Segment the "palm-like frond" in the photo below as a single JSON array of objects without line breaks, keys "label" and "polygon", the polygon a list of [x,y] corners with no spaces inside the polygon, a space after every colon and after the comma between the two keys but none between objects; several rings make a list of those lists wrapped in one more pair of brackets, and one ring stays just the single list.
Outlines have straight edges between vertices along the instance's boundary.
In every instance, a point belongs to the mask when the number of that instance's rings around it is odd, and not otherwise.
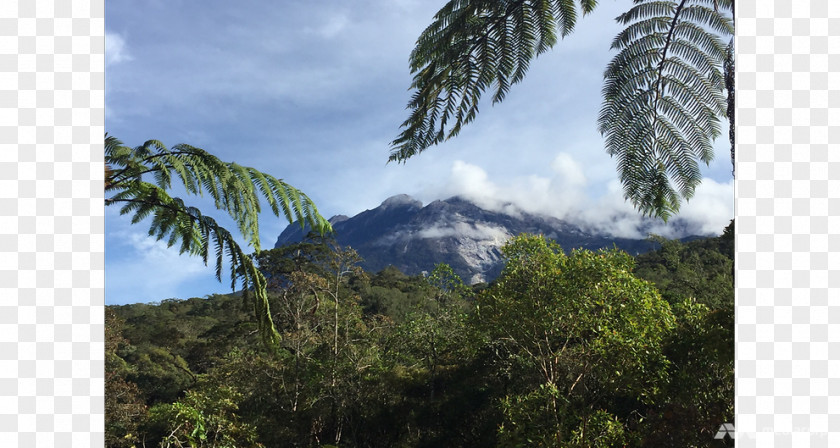
[{"label": "palm-like frond", "polygon": [[[410,57],[410,67],[414,77],[411,87],[415,91],[408,105],[411,115],[401,126],[405,130],[391,143],[392,149],[389,160],[402,162],[428,148],[458,134],[463,126],[475,119],[481,95],[489,88],[493,89],[492,100],[494,104],[503,100],[511,87],[523,79],[533,58],[551,48],[557,41],[557,35],[564,36],[573,31],[577,18],[576,0],[450,0],[436,15],[432,24],[422,32]],[[596,0],[577,0],[585,15],[595,7]]]},{"label": "palm-like frond", "polygon": [[[167,192],[172,186],[173,178],[179,180],[189,194],[201,195],[206,192],[214,200],[216,208],[224,211],[233,218],[249,245],[260,251],[258,218],[260,211],[260,196],[264,198],[275,215],[283,214],[290,223],[298,220],[303,227],[307,224],[322,234],[331,231],[330,223],[319,214],[316,207],[306,195],[280,180],[254,169],[222,161],[202,149],[183,144],[174,146],[171,150],[158,141],[151,140],[135,148],[126,147],[114,137],[106,136],[105,143],[106,176],[105,191],[111,194],[105,201],[106,205],[121,203],[120,213],[131,215],[133,224],[151,217],[149,235],[166,242],[169,247],[179,243],[180,252],[201,256],[206,265],[212,254],[218,281],[222,279],[222,263],[226,258],[230,266],[231,289],[235,289],[238,283],[248,293],[249,288],[253,290],[255,310],[263,340],[271,346],[280,340],[272,321],[265,289],[265,279],[229,232],[196,208],[188,206],[179,198],[170,196]],[[154,178],[154,183],[142,180],[145,174]]]},{"label": "palm-like frond", "polygon": [[617,166],[625,196],[643,213],[666,219],[679,210],[682,199],[690,199],[701,177],[698,161],[708,164],[713,157],[713,141],[720,133],[719,119],[725,115],[724,78],[721,72],[728,51],[721,37],[734,34],[733,20],[719,8],[731,6],[731,0],[635,0],[635,5],[616,20],[628,26],[615,37],[611,47],[619,51],[605,70],[604,101],[599,117],[599,131],[605,136],[607,153],[617,158]]}]

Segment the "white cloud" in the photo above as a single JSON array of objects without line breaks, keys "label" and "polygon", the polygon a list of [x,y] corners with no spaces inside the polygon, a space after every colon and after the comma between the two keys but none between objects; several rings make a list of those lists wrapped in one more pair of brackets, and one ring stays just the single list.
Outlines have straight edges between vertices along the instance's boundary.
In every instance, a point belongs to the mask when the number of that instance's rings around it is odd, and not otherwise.
[{"label": "white cloud", "polygon": [[105,36],[105,57],[106,65],[113,65],[125,61],[129,61],[133,59],[128,52],[124,38],[117,33],[106,31]]},{"label": "white cloud", "polygon": [[[622,187],[617,179],[608,182],[605,193],[600,198],[595,198],[586,206],[579,209],[574,215],[570,216],[570,220],[586,228],[618,237],[631,238],[639,238],[647,236],[639,232],[638,228],[644,218],[639,213],[635,211],[631,203],[624,199]],[[663,230],[657,229],[655,233],[664,235]]]},{"label": "white cloud", "polygon": [[[591,197],[582,188],[587,182],[583,169],[566,153],[556,155],[551,163],[554,173],[552,177],[532,175],[515,177],[496,183],[483,168],[461,161],[454,162],[447,182],[440,188],[430,188],[425,193],[427,197],[461,196],[486,209],[516,215],[519,210],[534,214],[547,215],[573,223],[590,230],[609,234],[617,237],[642,238],[649,232],[668,237],[681,237],[686,231],[692,234],[719,234],[734,215],[734,186],[732,182],[721,183],[706,177],[698,187],[694,198],[683,205],[679,214],[668,223],[644,217],[633,208],[632,204],[624,199],[623,192],[618,180],[609,181],[600,197]],[[438,233],[443,230],[435,228]]]},{"label": "white cloud", "polygon": [[720,233],[734,216],[734,181],[730,180],[724,184],[706,177],[697,188],[694,197],[682,207],[679,216],[694,222],[700,223],[702,232]]},{"label": "white cloud", "polygon": [[[127,223],[125,219],[109,221],[112,226],[106,231],[106,303],[111,304],[157,301],[173,297],[186,298],[220,292],[230,292],[229,282],[220,283],[215,279],[213,266],[205,266],[201,258],[187,254],[179,255],[177,242],[173,247],[167,248],[165,242],[156,240],[146,234],[143,223],[133,226]],[[109,209],[107,215],[115,215]]]},{"label": "white cloud", "polygon": [[480,223],[457,222],[452,225],[440,226],[435,226],[421,230],[416,234],[420,238],[434,238],[453,237],[474,239],[482,241],[492,241],[502,243],[511,237],[503,228],[491,226]]},{"label": "white cloud", "polygon": [[582,186],[586,184],[585,177],[573,161],[563,154],[559,154],[552,165],[556,169],[550,177],[533,174],[508,178],[498,184],[491,180],[487,172],[481,167],[461,161],[455,161],[452,166],[449,179],[439,187],[431,186],[425,194],[435,197],[461,196],[488,210],[501,211],[515,216],[519,210],[531,213],[536,213],[559,217],[563,217],[580,205],[583,200]]},{"label": "white cloud", "polygon": [[500,197],[497,187],[490,181],[486,172],[480,167],[458,160],[452,165],[450,176],[444,187],[445,194],[454,195],[460,195],[474,202],[478,205],[490,209],[496,209],[500,206],[499,202],[504,199]]},{"label": "white cloud", "polygon": [[[671,238],[685,236],[686,233],[699,235],[720,234],[734,216],[734,183],[730,181],[726,183],[720,183],[710,178],[704,178],[696,189],[694,197],[688,202],[683,201],[680,211],[667,224],[658,219],[645,218],[634,209],[630,201],[624,199],[623,190],[618,180],[613,180],[609,182],[605,193],[588,207],[583,207],[579,215],[575,217],[578,222],[593,229],[620,237],[639,238],[651,233]],[[646,228],[644,233],[639,231],[640,226]]]},{"label": "white cloud", "polygon": [[586,178],[584,175],[583,170],[575,160],[568,153],[562,152],[557,155],[551,164],[552,168],[569,187],[583,187],[586,183]]}]

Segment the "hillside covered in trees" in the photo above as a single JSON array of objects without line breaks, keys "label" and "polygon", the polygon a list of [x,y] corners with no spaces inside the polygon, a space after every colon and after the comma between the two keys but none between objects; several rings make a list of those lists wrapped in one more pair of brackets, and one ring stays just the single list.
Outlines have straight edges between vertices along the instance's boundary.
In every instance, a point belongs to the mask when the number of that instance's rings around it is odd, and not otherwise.
[{"label": "hillside covered in trees", "polygon": [[427,276],[407,276],[392,266],[373,274],[360,270],[358,255],[322,239],[260,252],[254,261],[266,278],[271,313],[281,337],[277,346],[266,345],[258,332],[253,303],[245,293],[106,307],[106,443],[108,447],[438,447],[442,446],[677,447],[722,446],[713,436],[721,423],[734,421],[734,350],[733,225],[719,237],[683,242],[659,239],[660,250],[633,257],[621,251],[565,251],[553,241],[527,234],[514,238],[502,249],[506,267],[492,284],[464,285],[448,266],[440,265]]}]

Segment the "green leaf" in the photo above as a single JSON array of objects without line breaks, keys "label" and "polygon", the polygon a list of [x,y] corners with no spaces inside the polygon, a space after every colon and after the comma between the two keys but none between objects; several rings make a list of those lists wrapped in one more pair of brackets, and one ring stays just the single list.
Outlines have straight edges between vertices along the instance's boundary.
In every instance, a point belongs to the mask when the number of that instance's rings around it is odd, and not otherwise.
[{"label": "green leaf", "polygon": [[[120,213],[131,215],[132,225],[151,217],[149,235],[159,240],[164,240],[169,248],[179,242],[179,252],[200,256],[207,264],[211,245],[215,248],[215,275],[220,282],[225,258],[230,266],[231,289],[239,285],[245,290],[252,289],[254,304],[263,338],[270,345],[280,340],[271,318],[265,288],[265,279],[235,240],[229,231],[195,207],[187,206],[181,198],[171,197],[167,192],[172,186],[172,179],[178,177],[188,194],[200,195],[205,192],[213,198],[216,208],[230,216],[249,245],[260,251],[259,229],[260,197],[267,200],[273,213],[278,217],[282,213],[289,222],[299,221],[302,227],[307,224],[322,234],[332,231],[329,222],[319,214],[314,204],[306,195],[275,177],[252,168],[222,161],[202,149],[184,144],[174,146],[171,150],[157,140],[150,140],[135,148],[125,147],[117,138],[105,135],[105,162],[109,169],[106,179],[106,205],[121,204]],[[144,175],[152,176],[154,183],[144,181]]]},{"label": "green leaf", "polygon": [[603,103],[598,122],[600,132],[606,137],[606,151],[616,158],[620,181],[623,185],[625,195],[641,213],[657,216],[665,220],[678,211],[683,200],[690,199],[702,178],[699,162],[708,164],[713,157],[713,141],[720,133],[719,119],[725,114],[722,67],[727,53],[721,37],[733,35],[734,27],[731,18],[702,0],[662,1],[639,0],[631,9],[615,19],[626,26],[613,41],[612,48],[618,51],[604,73]]},{"label": "green leaf", "polygon": [[[511,86],[524,78],[532,60],[557,44],[558,33],[562,38],[573,31],[578,17],[575,0],[525,0],[507,1],[485,0],[450,0],[435,16],[434,20],[420,35],[410,57],[410,67],[414,77],[411,86],[415,90],[408,104],[410,115],[402,124],[403,131],[392,143],[390,161],[402,162],[432,146],[458,135],[463,126],[473,121],[478,113],[481,96],[489,89],[493,90],[492,99],[493,104],[503,101]],[[596,4],[596,0],[578,0],[584,14],[591,12]]]}]

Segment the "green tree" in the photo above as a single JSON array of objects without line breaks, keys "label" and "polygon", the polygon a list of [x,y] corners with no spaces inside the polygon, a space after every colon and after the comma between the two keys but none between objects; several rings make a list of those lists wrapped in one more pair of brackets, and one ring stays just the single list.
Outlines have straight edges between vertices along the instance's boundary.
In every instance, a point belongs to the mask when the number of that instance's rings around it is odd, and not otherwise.
[{"label": "green tree", "polygon": [[429,275],[427,280],[431,286],[435,288],[435,299],[441,306],[445,307],[453,303],[462,302],[467,298],[471,296],[471,288],[465,285],[460,277],[454,271],[450,266],[444,263],[438,263]]},{"label": "green tree", "polygon": [[105,442],[107,447],[112,448],[132,447],[138,439],[137,429],[146,414],[146,408],[140,390],[137,385],[129,380],[128,376],[133,368],[119,355],[120,349],[130,344],[122,336],[123,321],[110,309],[105,309],[105,398],[104,402],[106,418],[105,431]]},{"label": "green tree", "polygon": [[419,307],[414,311],[409,313],[404,321],[394,329],[392,343],[398,348],[403,362],[411,367],[418,365],[422,367],[428,377],[429,403],[434,404],[436,392],[439,388],[440,370],[455,367],[469,357],[466,303],[465,299],[470,291],[449,265],[441,263],[436,265],[427,280],[432,288],[428,298],[435,301],[433,306]]},{"label": "green tree", "polygon": [[[700,179],[698,160],[708,164],[713,156],[711,143],[719,133],[718,118],[725,115],[723,65],[728,60],[726,73],[732,73],[733,63],[722,40],[734,35],[734,23],[728,11],[734,11],[734,0],[635,0],[630,10],[616,19],[626,27],[614,40],[611,47],[619,52],[605,71],[604,101],[598,122],[600,131],[606,138],[606,151],[616,158],[624,193],[640,211],[666,219],[680,208],[681,198],[690,199]],[[475,119],[482,94],[491,88],[493,104],[503,101],[511,86],[524,78],[532,60],[555,45],[558,39],[574,31],[579,11],[585,16],[596,7],[596,0],[450,0],[435,16],[433,22],[422,32],[410,57],[414,93],[409,102],[410,116],[402,125],[403,130],[393,142],[390,160],[402,162],[430,147],[457,135],[464,126]]]},{"label": "green tree", "polygon": [[653,282],[664,298],[673,305],[690,298],[713,309],[734,308],[734,253],[732,244],[731,223],[722,236],[683,243],[678,240],[669,240],[656,236],[651,237],[661,246],[658,250],[639,255],[636,259],[636,266],[634,273],[637,277]]},{"label": "green tree", "polygon": [[332,334],[331,361],[328,368],[329,383],[326,388],[331,401],[330,414],[333,422],[335,446],[339,446],[343,434],[347,411],[352,401],[354,378],[358,378],[359,371],[354,369],[360,366],[359,361],[366,358],[367,352],[362,344],[357,345],[353,343],[358,330],[365,327],[362,317],[359,297],[350,291],[346,284],[351,276],[359,277],[365,274],[358,265],[362,260],[356,251],[350,248],[343,249],[335,245],[325,267],[325,286],[318,287],[315,293],[324,295],[332,311]]},{"label": "green tree", "polygon": [[[521,379],[515,383],[502,403],[506,421],[500,430],[500,442],[508,445],[527,444],[531,446],[588,446],[599,433],[590,432],[586,423],[593,418],[600,422],[599,429],[613,439],[624,434],[611,426],[616,417],[625,425],[633,414],[655,400],[666,377],[667,361],[662,353],[663,342],[675,321],[668,305],[650,283],[637,279],[632,275],[633,259],[624,252],[575,250],[567,257],[558,245],[540,236],[522,236],[512,239],[502,250],[507,262],[500,278],[479,296],[476,317],[500,356]],[[572,434],[583,443],[570,439]]]},{"label": "green tree", "polygon": [[433,290],[426,278],[419,276],[408,276],[395,267],[390,265],[370,277],[369,284],[359,286],[358,290],[362,298],[362,305],[366,314],[379,314],[387,317],[397,322],[404,322],[408,315],[421,309],[429,312],[437,306],[436,302],[429,299],[429,295],[433,294]]},{"label": "green tree", "polygon": [[721,423],[734,421],[734,348],[734,307],[713,310],[689,298],[673,307],[677,320],[677,329],[668,338],[665,345],[665,353],[669,360],[669,378],[654,406],[649,410],[639,432],[644,434],[644,446],[714,447],[723,445],[721,441],[713,438]]},{"label": "green tree", "polygon": [[[236,223],[238,229],[249,245],[259,252],[260,248],[258,217],[261,211],[260,196],[264,197],[273,213],[278,216],[282,215],[290,222],[299,221],[303,227],[307,223],[322,234],[331,230],[329,222],[319,214],[314,204],[307,196],[281,180],[252,168],[222,161],[202,149],[185,144],[175,145],[171,150],[158,140],[150,140],[134,148],[125,146],[117,138],[105,135],[105,193],[110,195],[105,200],[106,205],[121,204],[120,214],[131,214],[131,223],[136,224],[148,217],[152,218],[149,235],[161,240],[165,239],[169,247],[180,243],[180,252],[201,256],[206,265],[211,257],[215,262],[217,279],[221,281],[224,260],[230,265],[231,289],[240,284],[247,294],[250,288],[253,293],[254,307],[263,340],[270,345],[276,345],[280,338],[272,322],[266,291],[265,279],[228,230],[196,208],[186,205],[182,199],[170,196],[168,192],[173,186],[173,179],[179,180],[187,194],[200,195],[207,193],[214,201],[216,208],[228,214]],[[153,182],[144,181],[146,175],[153,177]]]},{"label": "green tree", "polygon": [[159,446],[163,448],[259,448],[264,446],[258,442],[255,428],[247,423],[243,423],[237,414],[238,408],[237,402],[240,398],[239,394],[231,388],[223,385],[208,385],[196,390],[187,391],[183,398],[171,404],[161,404],[150,409],[149,426],[151,435],[161,435]]},{"label": "green tree", "polygon": [[[350,421],[350,410],[353,409],[362,389],[359,384],[369,368],[377,363],[368,343],[368,327],[364,319],[358,296],[351,287],[350,282],[364,283],[365,273],[357,266],[361,259],[353,249],[340,247],[333,241],[317,238],[312,241],[264,251],[255,256],[259,268],[269,280],[269,298],[274,319],[282,338],[277,364],[270,367],[271,376],[282,379],[279,385],[267,380],[277,397],[273,405],[277,415],[296,423],[290,426],[297,428],[290,433],[300,435],[303,427],[307,432],[306,439],[319,443],[327,441],[339,444]],[[288,444],[295,437],[290,435],[284,438],[272,439],[272,443]]]},{"label": "green tree", "polygon": [[332,256],[332,252],[336,247],[334,242],[329,243],[325,240],[310,240],[262,251],[254,256],[258,268],[266,279],[268,290],[280,291],[289,284],[289,275],[295,272],[303,272],[325,277],[328,272],[326,266]]}]

